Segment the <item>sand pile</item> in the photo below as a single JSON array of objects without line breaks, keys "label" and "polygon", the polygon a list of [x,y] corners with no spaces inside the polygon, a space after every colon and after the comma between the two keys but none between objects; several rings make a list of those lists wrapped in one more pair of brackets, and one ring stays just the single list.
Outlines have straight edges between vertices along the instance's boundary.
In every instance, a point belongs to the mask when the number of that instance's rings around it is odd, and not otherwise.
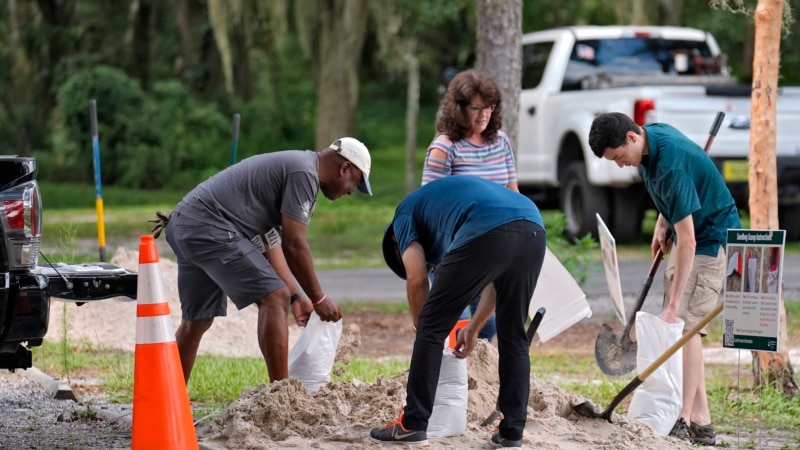
[{"label": "sand pile", "polygon": [[[406,373],[390,378],[380,378],[373,383],[353,382],[332,382],[310,395],[299,380],[291,379],[254,388],[247,391],[210,425],[198,432],[204,443],[214,447],[235,449],[298,448],[338,449],[370,449],[378,445],[368,437],[370,428],[395,420],[405,399]],[[525,447],[540,449],[652,449],[692,449],[690,445],[654,434],[648,425],[628,422],[622,417],[615,417],[615,424],[578,417],[572,413],[572,406],[585,400],[579,396],[562,391],[551,383],[532,377],[528,413],[528,422],[524,438]],[[486,427],[478,425],[494,410],[498,385],[496,370],[497,349],[482,342],[468,360],[469,398],[467,429],[464,435],[431,440],[431,449],[451,449],[482,448],[497,426],[496,422]]]}]

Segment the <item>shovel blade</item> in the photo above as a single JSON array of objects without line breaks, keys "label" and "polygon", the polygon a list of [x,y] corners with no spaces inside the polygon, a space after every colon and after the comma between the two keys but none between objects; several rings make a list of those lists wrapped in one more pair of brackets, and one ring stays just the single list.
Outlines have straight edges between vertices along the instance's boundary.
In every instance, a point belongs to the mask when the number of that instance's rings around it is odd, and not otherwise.
[{"label": "shovel blade", "polygon": [[630,339],[630,336],[624,336],[622,331],[615,331],[609,323],[604,323],[601,327],[595,345],[595,355],[598,365],[603,373],[610,376],[621,376],[629,373],[636,368],[636,362],[637,344]]},{"label": "shovel blade", "polygon": [[479,425],[482,426],[487,426],[491,424],[496,420],[498,419],[501,413],[498,409],[496,409]]}]

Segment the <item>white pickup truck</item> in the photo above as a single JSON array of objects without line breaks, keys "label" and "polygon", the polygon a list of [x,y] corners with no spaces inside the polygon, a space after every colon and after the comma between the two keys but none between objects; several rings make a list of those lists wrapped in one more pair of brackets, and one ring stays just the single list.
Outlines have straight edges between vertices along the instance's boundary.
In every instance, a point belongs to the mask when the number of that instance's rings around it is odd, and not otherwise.
[{"label": "white pickup truck", "polygon": [[[615,111],[628,114],[638,123],[664,122],[673,125],[703,147],[717,111],[727,114],[709,153],[722,173],[740,208],[748,208],[748,161],[750,133],[750,86],[740,85],[728,72],[725,59],[713,37],[707,32],[691,28],[623,26],[573,26],[532,33],[524,35],[517,166],[520,188],[544,203],[554,203],[557,198],[566,219],[566,231],[569,237],[580,237],[588,233],[597,234],[596,213],[601,215],[619,243],[630,241],[640,230],[645,211],[653,207],[636,168],[621,169],[612,162],[595,157],[588,145],[588,136],[592,119],[600,113]],[[787,239],[800,239],[800,87],[782,87],[779,92],[777,107],[777,155],[780,227],[787,230]]]}]

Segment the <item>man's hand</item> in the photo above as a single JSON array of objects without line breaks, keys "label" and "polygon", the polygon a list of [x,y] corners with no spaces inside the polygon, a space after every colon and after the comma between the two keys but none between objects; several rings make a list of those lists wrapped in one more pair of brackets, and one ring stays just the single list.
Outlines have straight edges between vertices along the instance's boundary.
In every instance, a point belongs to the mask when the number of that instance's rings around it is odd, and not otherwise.
[{"label": "man's hand", "polygon": [[336,322],[342,318],[342,313],[338,304],[331,298],[326,295],[323,301],[314,306],[314,310],[320,317],[322,321],[331,322]]},{"label": "man's hand", "polygon": [[457,332],[457,337],[454,351],[454,355],[458,358],[467,358],[475,348],[477,344],[477,337],[481,327],[474,327],[472,321],[469,324]]},{"label": "man's hand", "polygon": [[665,309],[660,313],[658,317],[662,320],[667,323],[674,323],[678,316],[679,308],[680,305],[678,301],[674,301],[669,303]]},{"label": "man's hand", "polygon": [[296,324],[301,327],[305,327],[307,324],[311,314],[314,310],[313,306],[307,296],[303,295],[298,299],[291,305],[291,310],[293,315],[295,319]]}]

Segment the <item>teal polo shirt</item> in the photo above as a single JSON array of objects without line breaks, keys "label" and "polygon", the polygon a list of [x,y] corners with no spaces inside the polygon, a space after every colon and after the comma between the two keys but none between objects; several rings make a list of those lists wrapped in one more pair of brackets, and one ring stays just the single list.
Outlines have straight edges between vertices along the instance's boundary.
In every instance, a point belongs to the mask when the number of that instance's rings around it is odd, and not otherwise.
[{"label": "teal polo shirt", "polygon": [[654,123],[643,126],[646,135],[649,154],[643,156],[641,167],[645,185],[658,210],[668,222],[674,233],[673,225],[689,215],[693,216],[696,244],[696,254],[703,255],[716,256],[720,245],[725,246],[728,228],[741,228],[741,224],[735,203],[718,169],[702,148],[673,127],[667,124]]}]

